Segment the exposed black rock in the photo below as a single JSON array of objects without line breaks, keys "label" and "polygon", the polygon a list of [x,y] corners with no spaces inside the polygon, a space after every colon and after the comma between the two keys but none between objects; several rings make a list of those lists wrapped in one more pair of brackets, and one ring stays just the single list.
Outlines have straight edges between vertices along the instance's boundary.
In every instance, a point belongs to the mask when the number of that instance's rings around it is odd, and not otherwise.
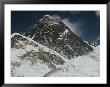
[{"label": "exposed black rock", "polygon": [[70,59],[72,58],[86,54],[87,54],[94,49],[90,46],[74,33],[70,30],[68,26],[67,26],[61,21],[60,20],[60,19],[47,15],[44,16],[38,21],[31,26],[30,25],[29,29],[25,29],[27,30],[21,34],[27,37],[31,38],[35,41],[43,45],[48,47],[49,48],[54,50],[59,53],[63,56],[66,56],[66,58]]}]

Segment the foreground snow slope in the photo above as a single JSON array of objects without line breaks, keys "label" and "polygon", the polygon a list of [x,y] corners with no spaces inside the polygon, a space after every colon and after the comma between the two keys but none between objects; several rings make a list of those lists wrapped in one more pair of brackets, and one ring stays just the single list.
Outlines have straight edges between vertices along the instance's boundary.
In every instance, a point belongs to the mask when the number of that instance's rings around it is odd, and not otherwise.
[{"label": "foreground snow slope", "polygon": [[[96,76],[100,76],[100,60],[99,62],[100,55],[100,51],[99,47],[101,46],[94,47],[94,50],[87,55],[77,57],[73,59],[69,60],[66,59],[58,53],[48,48],[47,47],[35,42],[35,41],[32,40],[28,38],[29,41],[30,43],[30,41],[38,45],[38,47],[34,47],[33,45],[25,45],[21,40],[19,43],[24,45],[24,48],[18,48],[20,49],[12,48],[11,49],[11,76],[18,77],[62,77],[60,76],[73,77],[71,76],[76,77],[74,76],[78,77],[85,76],[89,77]],[[38,61],[34,64],[33,64],[28,60],[22,60],[18,57],[21,56],[27,52],[28,51],[29,51],[33,50],[38,52],[39,50],[37,49],[42,48],[43,51],[48,52],[51,54],[56,54],[54,55],[59,56],[66,62],[62,65],[56,65],[56,68],[54,69],[49,68],[46,64],[42,63],[42,61],[40,60],[36,60]],[[20,35],[20,34],[15,33],[17,34],[13,34],[12,37],[14,37],[14,35]],[[23,38],[27,38],[28,37],[25,37],[21,35]]]},{"label": "foreground snow slope", "polygon": [[65,76],[68,77],[95,77],[100,76],[100,63],[99,59],[100,57],[99,53],[100,51],[99,46],[98,46],[94,48],[94,51],[85,56],[80,56],[70,60],[66,61],[64,65],[61,67],[55,70],[51,71],[44,75],[46,77],[54,77],[52,76],[57,77],[62,77],[60,76],[65,77]]},{"label": "foreground snow slope", "polygon": [[[31,39],[21,35],[17,33],[15,33],[10,37],[17,42],[14,42],[12,47],[11,50],[11,76],[42,76],[46,73],[47,73],[53,69],[56,68],[56,65],[60,66],[61,63],[61,66],[64,62],[64,57],[62,56],[58,53],[57,52],[50,49],[45,46],[42,45],[36,42]],[[34,54],[38,54],[39,52],[39,55],[37,56]],[[39,57],[41,58],[38,58]],[[49,58],[46,58],[47,57]]]}]

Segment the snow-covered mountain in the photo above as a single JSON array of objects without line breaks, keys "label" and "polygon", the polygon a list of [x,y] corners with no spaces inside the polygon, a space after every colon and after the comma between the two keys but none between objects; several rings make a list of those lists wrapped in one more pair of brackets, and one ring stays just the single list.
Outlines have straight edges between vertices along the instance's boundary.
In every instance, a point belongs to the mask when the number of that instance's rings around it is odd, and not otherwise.
[{"label": "snow-covered mountain", "polygon": [[78,76],[76,77],[93,76],[100,76],[100,63],[99,59],[100,57],[99,53],[100,48],[99,47],[101,46],[94,47],[92,52],[91,52],[87,55],[79,56],[75,58],[69,59],[71,60],[66,59],[57,52],[50,49],[45,46],[42,45],[38,43],[30,38],[24,36],[17,33],[13,33],[11,38],[12,38],[13,45],[11,47],[11,76],[16,77],[40,77],[60,77],[65,76],[70,77],[74,76],[74,77]]},{"label": "snow-covered mountain", "polygon": [[66,56],[66,58],[70,59],[75,57],[80,56],[84,54],[88,54],[91,51],[93,51],[93,48],[91,47],[80,38],[74,33],[70,30],[68,26],[67,26],[61,21],[60,20],[60,19],[53,17],[49,15],[44,15],[46,16],[43,16],[40,20],[35,23],[30,27],[29,27],[28,31],[26,28],[26,31],[22,33],[25,36],[31,38],[35,41],[51,49],[52,49],[60,54],[60,55],[65,56]]},{"label": "snow-covered mountain", "polygon": [[100,70],[99,71],[100,55],[99,50],[100,44],[94,45],[94,46],[83,40],[70,30],[61,20],[56,18],[49,15],[44,15],[40,20],[35,23],[24,32],[20,33],[13,33],[11,36],[11,76],[16,77],[21,77],[32,76],[30,77],[37,76],[41,76],[45,77],[52,76],[99,76]]},{"label": "snow-covered mountain", "polygon": [[[40,44],[34,41],[30,38],[28,38],[24,36],[17,33],[14,33],[11,38],[12,45],[11,46],[12,50],[14,50],[14,53],[11,55],[15,55],[14,54],[22,60],[27,60],[31,61],[32,65],[33,64],[40,60],[42,63],[46,64],[51,68],[55,68],[56,66],[54,65],[60,65],[64,64],[65,61],[63,59],[65,58],[59,54],[59,53],[48,48],[47,47]],[[17,51],[15,54],[15,50]]]},{"label": "snow-covered mountain", "polygon": [[46,77],[96,77],[100,76],[100,46],[96,46],[98,47],[94,47],[92,52],[91,52],[87,55],[80,56],[73,59],[67,60],[62,66],[57,68],[53,70],[52,70],[44,75]]}]

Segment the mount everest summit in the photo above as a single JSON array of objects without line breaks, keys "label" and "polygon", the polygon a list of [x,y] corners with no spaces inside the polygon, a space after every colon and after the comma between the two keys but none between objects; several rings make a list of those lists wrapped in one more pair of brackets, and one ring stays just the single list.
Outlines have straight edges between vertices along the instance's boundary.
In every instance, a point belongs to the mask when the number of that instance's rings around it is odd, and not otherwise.
[{"label": "mount everest summit", "polygon": [[[16,77],[22,77],[31,76],[29,77],[38,76],[63,76],[99,76],[99,57],[100,59],[99,52],[100,48],[99,50],[100,41],[98,41],[91,45],[84,41],[69,29],[69,27],[63,23],[60,19],[53,17],[49,15],[44,15],[40,20],[36,22],[31,26],[23,32],[17,33],[13,33],[11,36],[11,76]],[[87,68],[88,70],[85,69]]]}]

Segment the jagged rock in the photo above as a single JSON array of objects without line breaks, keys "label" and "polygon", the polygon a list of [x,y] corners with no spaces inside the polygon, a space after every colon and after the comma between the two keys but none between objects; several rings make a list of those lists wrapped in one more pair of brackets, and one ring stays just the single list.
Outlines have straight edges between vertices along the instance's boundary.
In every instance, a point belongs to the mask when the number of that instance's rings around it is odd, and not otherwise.
[{"label": "jagged rock", "polygon": [[100,40],[96,40],[92,45],[96,47],[96,46],[100,45]]},{"label": "jagged rock", "polygon": [[65,57],[69,59],[86,54],[93,50],[93,48],[86,43],[74,33],[70,30],[68,26],[66,26],[63,22],[56,18],[48,15],[44,15],[46,16],[43,16],[40,20],[35,23],[30,27],[29,28],[29,29],[24,32],[22,32],[22,34],[33,39],[35,41],[43,45],[48,47],[49,48],[54,50],[61,54],[63,56],[67,56]]}]

